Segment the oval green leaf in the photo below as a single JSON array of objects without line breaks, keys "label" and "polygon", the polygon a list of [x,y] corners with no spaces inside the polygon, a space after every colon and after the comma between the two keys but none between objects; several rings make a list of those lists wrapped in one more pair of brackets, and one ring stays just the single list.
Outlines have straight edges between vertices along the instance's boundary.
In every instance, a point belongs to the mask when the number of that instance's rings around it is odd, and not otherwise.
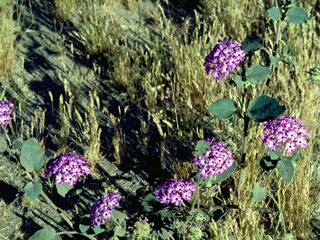
[{"label": "oval green leaf", "polygon": [[198,155],[203,156],[207,148],[208,150],[210,147],[210,143],[205,142],[204,140],[199,140],[201,141],[198,141],[196,146],[195,148],[196,152],[195,155]]},{"label": "oval green leaf", "polygon": [[241,44],[241,48],[247,53],[253,52],[259,49],[263,46],[263,39],[258,36],[250,36],[252,37],[247,37]]},{"label": "oval green leaf", "polygon": [[260,202],[265,199],[267,191],[266,190],[266,189],[260,186],[260,182],[256,182],[254,185],[254,187],[252,191],[253,195],[254,198],[256,202]]},{"label": "oval green leaf", "polygon": [[222,174],[216,175],[212,177],[212,184],[221,182],[225,180],[231,176],[235,170],[237,166],[237,162],[236,159],[233,163],[233,165],[224,172]]},{"label": "oval green leaf", "polygon": [[209,112],[213,114],[217,117],[222,118],[228,118],[230,117],[236,112],[237,108],[236,104],[232,99],[228,98],[222,98],[224,99],[220,99],[211,104],[211,105],[209,108]]},{"label": "oval green leaf", "polygon": [[294,7],[290,9],[289,9],[286,15],[286,17],[287,21],[291,23],[298,24],[304,23],[304,22],[308,17],[308,13],[306,12],[304,8],[298,7]]},{"label": "oval green leaf", "polygon": [[74,187],[67,184],[60,184],[56,183],[56,187],[57,191],[60,196],[65,197],[68,192]]},{"label": "oval green leaf", "polygon": [[246,79],[252,83],[257,83],[257,82],[265,80],[268,75],[270,74],[271,70],[267,67],[262,66],[258,64],[254,64],[256,65],[253,65],[247,70],[246,75]]},{"label": "oval green leaf", "polygon": [[288,183],[291,182],[292,179],[294,175],[294,166],[291,160],[284,158],[283,157],[282,161],[279,161],[277,165],[277,169],[281,177],[283,177]]},{"label": "oval green leaf", "polygon": [[43,165],[44,164],[42,151],[41,150],[38,145],[36,139],[32,138],[26,141],[23,145],[21,151],[20,158],[20,162],[22,166],[26,169],[26,171],[30,172],[34,170],[39,170]]},{"label": "oval green leaf", "polygon": [[2,153],[6,151],[7,150],[8,150],[7,142],[4,136],[0,136],[0,153]]},{"label": "oval green leaf", "polygon": [[55,231],[52,227],[48,226],[46,227],[45,227],[39,230],[30,237],[29,240],[42,240],[46,239],[47,240],[51,240],[55,239],[56,232]]},{"label": "oval green leaf", "polygon": [[258,122],[262,122],[270,120],[275,118],[279,116],[283,113],[284,113],[286,109],[284,106],[280,106],[278,101],[275,99],[271,97],[264,95],[262,95],[250,101],[249,106],[249,111],[248,116],[253,120]]},{"label": "oval green leaf", "polygon": [[36,200],[39,195],[42,191],[42,187],[41,183],[37,182],[31,183],[33,182],[29,182],[24,188],[24,190],[27,195],[31,201],[32,201]]},{"label": "oval green leaf", "polygon": [[17,139],[15,140],[14,140],[12,144],[13,150],[20,150],[21,149],[23,145],[23,141],[21,139]]},{"label": "oval green leaf", "polygon": [[278,7],[273,7],[269,9],[268,8],[267,12],[270,18],[274,21],[279,21],[281,16],[280,11]]}]

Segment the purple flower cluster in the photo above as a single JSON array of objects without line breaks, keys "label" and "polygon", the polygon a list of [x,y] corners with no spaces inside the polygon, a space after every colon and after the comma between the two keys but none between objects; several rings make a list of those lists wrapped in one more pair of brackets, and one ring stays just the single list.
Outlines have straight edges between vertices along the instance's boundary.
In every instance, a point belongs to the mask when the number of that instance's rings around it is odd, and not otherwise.
[{"label": "purple flower cluster", "polygon": [[222,42],[218,43],[205,59],[204,66],[206,70],[207,76],[212,71],[213,78],[217,81],[222,78],[229,75],[234,69],[240,65],[240,62],[244,60],[246,54],[244,50],[241,49],[241,43],[236,43],[231,39],[227,39]]},{"label": "purple flower cluster", "polygon": [[9,124],[12,119],[11,114],[13,110],[13,106],[14,106],[12,102],[8,100],[6,101],[0,101],[0,124],[6,126]]},{"label": "purple flower cluster", "polygon": [[159,186],[157,191],[155,193],[156,198],[158,198],[162,204],[167,205],[172,204],[176,206],[180,205],[183,201],[184,200],[190,201],[192,199],[192,195],[193,193],[196,189],[196,184],[188,179],[184,179],[180,178],[182,179],[170,179],[168,180],[164,183]]},{"label": "purple flower cluster", "polygon": [[121,195],[112,192],[108,192],[98,200],[96,201],[92,207],[91,211],[90,218],[91,225],[95,225],[100,226],[103,220],[105,219],[110,220],[111,218],[112,209],[113,209],[119,206],[119,202],[121,199]]},{"label": "purple flower cluster", "polygon": [[201,170],[200,168],[199,173],[203,178],[207,178],[211,175],[214,176],[220,174],[224,172],[229,168],[231,167],[235,160],[232,157],[232,152],[225,149],[226,145],[226,144],[222,142],[217,142],[213,143],[215,140],[215,138],[205,140],[205,141],[210,144],[210,149],[206,149],[204,156],[196,155],[194,159],[193,160],[194,165],[199,166],[201,166]]},{"label": "purple flower cluster", "polygon": [[262,138],[263,142],[265,142],[268,149],[272,151],[276,151],[280,145],[284,144],[284,151],[290,154],[293,154],[297,148],[307,148],[307,141],[306,137],[310,134],[305,130],[307,126],[301,124],[301,121],[297,119],[293,116],[281,116],[269,121],[264,124],[264,128]]},{"label": "purple flower cluster", "polygon": [[56,183],[61,184],[67,184],[71,186],[73,186],[76,182],[78,178],[84,175],[89,175],[90,173],[90,167],[89,169],[90,162],[83,157],[84,156],[79,156],[75,153],[71,153],[67,154],[65,153],[60,155],[51,162],[49,163],[45,173],[45,178],[49,178],[49,175],[54,174],[55,176]]}]

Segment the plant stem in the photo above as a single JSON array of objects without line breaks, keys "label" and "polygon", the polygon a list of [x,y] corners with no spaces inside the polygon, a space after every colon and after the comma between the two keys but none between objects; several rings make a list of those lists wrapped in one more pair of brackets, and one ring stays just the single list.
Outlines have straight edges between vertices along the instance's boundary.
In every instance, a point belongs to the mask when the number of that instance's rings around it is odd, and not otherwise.
[{"label": "plant stem", "polygon": [[[40,193],[41,195],[50,206],[51,204],[51,207],[57,211],[60,211],[62,218],[67,222],[69,226],[73,229],[73,224],[70,219],[72,218],[63,210],[56,206],[46,194],[43,191]],[[32,182],[34,182],[34,180],[30,174],[26,171],[26,175],[29,177]]]},{"label": "plant stem", "polygon": [[10,148],[12,146],[11,141],[7,133],[7,130],[3,127],[5,126],[1,125],[2,128],[9,143]]}]

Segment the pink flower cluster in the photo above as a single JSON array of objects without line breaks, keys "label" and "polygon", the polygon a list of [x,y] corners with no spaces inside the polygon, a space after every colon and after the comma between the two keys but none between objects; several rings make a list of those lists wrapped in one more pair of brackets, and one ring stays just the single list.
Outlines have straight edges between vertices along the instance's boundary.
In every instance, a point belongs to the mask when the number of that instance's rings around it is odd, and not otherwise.
[{"label": "pink flower cluster", "polygon": [[100,226],[102,222],[104,219],[109,220],[111,219],[112,208],[113,209],[119,206],[119,202],[121,199],[121,195],[116,193],[110,192],[108,192],[98,200],[96,201],[92,207],[91,211],[90,218],[91,225],[95,225]]},{"label": "pink flower cluster", "polygon": [[213,78],[217,81],[222,78],[229,75],[235,68],[239,66],[241,61],[243,61],[246,55],[245,51],[241,49],[241,43],[236,43],[231,39],[227,39],[222,42],[218,43],[214,48],[207,56],[205,59],[204,66],[206,70],[207,76],[212,71]]},{"label": "pink flower cluster", "polygon": [[268,149],[272,151],[276,151],[280,145],[284,144],[284,151],[290,154],[293,154],[297,148],[307,148],[307,141],[306,137],[310,134],[305,130],[307,126],[301,124],[301,121],[297,119],[293,116],[280,116],[275,119],[267,121],[264,125],[264,128],[262,138],[263,142],[265,142]]},{"label": "pink flower cluster", "polygon": [[217,142],[213,143],[215,140],[215,138],[211,138],[206,140],[207,143],[210,143],[210,148],[205,150],[204,156],[196,155],[194,159],[193,160],[194,165],[199,166],[201,166],[201,170],[200,168],[199,173],[203,178],[208,178],[210,175],[213,176],[220,174],[224,172],[233,165],[234,161],[235,161],[232,157],[232,152],[228,150],[226,150],[226,144],[222,142]]},{"label": "pink flower cluster", "polygon": [[184,200],[190,201],[192,199],[192,195],[193,193],[196,189],[196,184],[188,179],[184,179],[180,178],[182,179],[170,179],[168,180],[164,183],[159,186],[157,191],[155,193],[156,198],[160,199],[161,204],[167,205],[172,204],[176,206],[180,205],[183,201]]},{"label": "pink flower cluster", "polygon": [[89,169],[90,162],[87,160],[82,156],[78,156],[77,154],[73,153],[69,153],[67,154],[65,153],[60,155],[51,162],[48,165],[45,174],[45,178],[49,178],[49,175],[54,174],[55,176],[56,183],[61,184],[69,184],[67,185],[73,186],[76,182],[78,178],[84,175],[89,175],[90,173],[90,167]]},{"label": "pink flower cluster", "polygon": [[6,101],[0,101],[0,124],[6,126],[10,123],[12,119],[11,115],[13,110],[13,106],[14,106],[12,102],[8,100]]}]

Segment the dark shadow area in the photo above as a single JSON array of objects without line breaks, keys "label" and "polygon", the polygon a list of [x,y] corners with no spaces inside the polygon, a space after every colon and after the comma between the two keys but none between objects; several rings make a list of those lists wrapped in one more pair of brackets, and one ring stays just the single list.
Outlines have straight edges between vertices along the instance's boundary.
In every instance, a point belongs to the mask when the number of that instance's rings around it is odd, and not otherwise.
[{"label": "dark shadow area", "polygon": [[7,183],[0,180],[0,190],[1,188],[0,194],[0,198],[4,200],[4,201],[7,205],[14,201],[18,192],[18,190],[14,187],[8,184]]}]

